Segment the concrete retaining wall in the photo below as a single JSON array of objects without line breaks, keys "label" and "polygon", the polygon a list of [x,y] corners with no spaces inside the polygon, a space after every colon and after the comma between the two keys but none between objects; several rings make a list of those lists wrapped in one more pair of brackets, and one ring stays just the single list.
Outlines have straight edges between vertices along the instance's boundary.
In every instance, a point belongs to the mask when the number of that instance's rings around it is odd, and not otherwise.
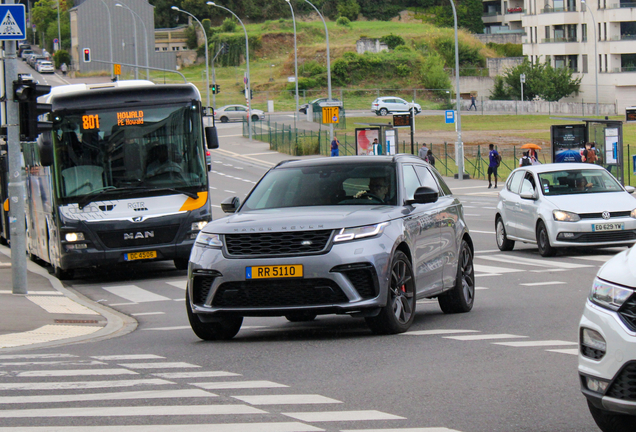
[{"label": "concrete retaining wall", "polygon": [[[595,116],[596,107],[595,103],[557,102],[535,101],[495,101],[479,97],[476,103],[479,111],[490,112],[496,112],[514,114],[533,114]],[[615,104],[599,104],[599,113],[603,116],[617,115],[617,109]],[[462,106],[462,110],[467,110],[470,106],[470,101],[461,101]]]},{"label": "concrete retaining wall", "polygon": [[523,34],[519,33],[513,33],[511,34],[474,34],[473,36],[485,44],[490,42],[495,43],[502,44],[509,43],[518,44],[522,44],[522,40]]}]

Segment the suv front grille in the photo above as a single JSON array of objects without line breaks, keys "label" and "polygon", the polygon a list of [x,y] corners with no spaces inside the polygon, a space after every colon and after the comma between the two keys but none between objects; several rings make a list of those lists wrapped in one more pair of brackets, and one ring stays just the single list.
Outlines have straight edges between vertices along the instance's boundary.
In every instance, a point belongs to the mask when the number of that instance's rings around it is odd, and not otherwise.
[{"label": "suv front grille", "polygon": [[632,331],[636,331],[636,293],[633,293],[628,300],[619,308],[618,313],[625,325]]},{"label": "suv front grille", "polygon": [[296,279],[292,280],[280,280],[229,282],[223,283],[216,292],[212,303],[212,307],[248,308],[271,307],[316,306],[325,305],[330,305],[348,302],[348,299],[336,283],[328,279]]},{"label": "suv front grille", "polygon": [[213,274],[203,275],[195,275],[192,280],[193,304],[203,305],[208,295],[211,288],[213,282],[215,278],[221,275],[215,272]]},{"label": "suv front grille", "polygon": [[627,364],[626,364],[610,385],[608,392],[606,394],[607,396],[623,400],[636,402],[636,362],[632,362]]},{"label": "suv front grille", "polygon": [[379,293],[379,289],[376,271],[374,266],[368,263],[363,263],[359,264],[351,264],[334,267],[331,271],[334,272],[339,272],[345,275],[359,294],[364,299],[368,299],[376,297]]},{"label": "suv front grille", "polygon": [[321,230],[317,231],[304,231],[239,234],[228,234],[224,235],[227,254],[231,257],[266,256],[287,256],[317,254],[324,252],[327,248],[332,235],[332,230]]}]

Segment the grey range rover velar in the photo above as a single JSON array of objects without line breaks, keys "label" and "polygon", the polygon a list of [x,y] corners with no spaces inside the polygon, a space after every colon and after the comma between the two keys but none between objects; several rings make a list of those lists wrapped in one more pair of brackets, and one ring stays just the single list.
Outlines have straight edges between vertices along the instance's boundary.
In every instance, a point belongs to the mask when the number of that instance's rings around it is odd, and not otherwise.
[{"label": "grey range rover velar", "polygon": [[191,327],[197,336],[205,340],[231,339],[239,332],[244,316],[284,316],[291,321],[309,321],[321,314],[345,314],[365,319],[370,329],[376,334],[393,334],[407,331],[413,322],[418,298],[437,298],[444,313],[466,313],[473,308],[475,289],[473,259],[474,249],[463,214],[463,207],[436,170],[419,158],[408,155],[389,156],[355,156],[282,162],[267,172],[241,204],[236,196],[222,202],[222,209],[231,215],[208,224],[198,236],[190,257],[186,306]]}]

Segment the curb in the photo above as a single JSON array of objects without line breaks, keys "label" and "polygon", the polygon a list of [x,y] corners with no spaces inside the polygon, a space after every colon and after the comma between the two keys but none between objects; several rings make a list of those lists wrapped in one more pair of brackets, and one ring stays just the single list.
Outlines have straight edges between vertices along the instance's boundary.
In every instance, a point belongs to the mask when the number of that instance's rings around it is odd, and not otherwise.
[{"label": "curb", "polygon": [[[46,278],[54,289],[58,291],[71,300],[96,312],[105,318],[107,323],[104,327],[97,331],[87,335],[55,340],[56,341],[37,343],[9,348],[0,348],[0,353],[20,351],[28,349],[47,348],[91,341],[97,341],[122,336],[132,332],[137,328],[138,322],[133,318],[108,307],[95,302],[71,289],[66,287],[56,278],[48,273],[46,269],[28,260],[27,261],[27,270]],[[10,257],[11,251],[7,246],[0,246],[0,253]]]}]

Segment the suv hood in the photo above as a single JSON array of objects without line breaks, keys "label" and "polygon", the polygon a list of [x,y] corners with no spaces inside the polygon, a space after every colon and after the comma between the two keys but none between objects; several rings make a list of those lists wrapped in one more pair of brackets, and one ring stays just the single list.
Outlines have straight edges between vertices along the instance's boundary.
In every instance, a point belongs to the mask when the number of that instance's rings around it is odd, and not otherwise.
[{"label": "suv hood", "polygon": [[627,250],[620,253],[609,260],[602,266],[598,273],[598,277],[607,281],[620,285],[636,289],[636,247],[632,247]]},{"label": "suv hood", "polygon": [[636,199],[624,191],[622,192],[613,192],[586,194],[549,196],[543,198],[552,204],[556,209],[578,213],[596,213],[604,211],[630,211],[636,208]]},{"label": "suv hood", "polygon": [[334,229],[370,225],[393,219],[401,214],[398,207],[380,205],[376,206],[335,206],[282,208],[241,212],[209,223],[203,230],[208,233],[225,234],[271,231],[271,232]]}]

